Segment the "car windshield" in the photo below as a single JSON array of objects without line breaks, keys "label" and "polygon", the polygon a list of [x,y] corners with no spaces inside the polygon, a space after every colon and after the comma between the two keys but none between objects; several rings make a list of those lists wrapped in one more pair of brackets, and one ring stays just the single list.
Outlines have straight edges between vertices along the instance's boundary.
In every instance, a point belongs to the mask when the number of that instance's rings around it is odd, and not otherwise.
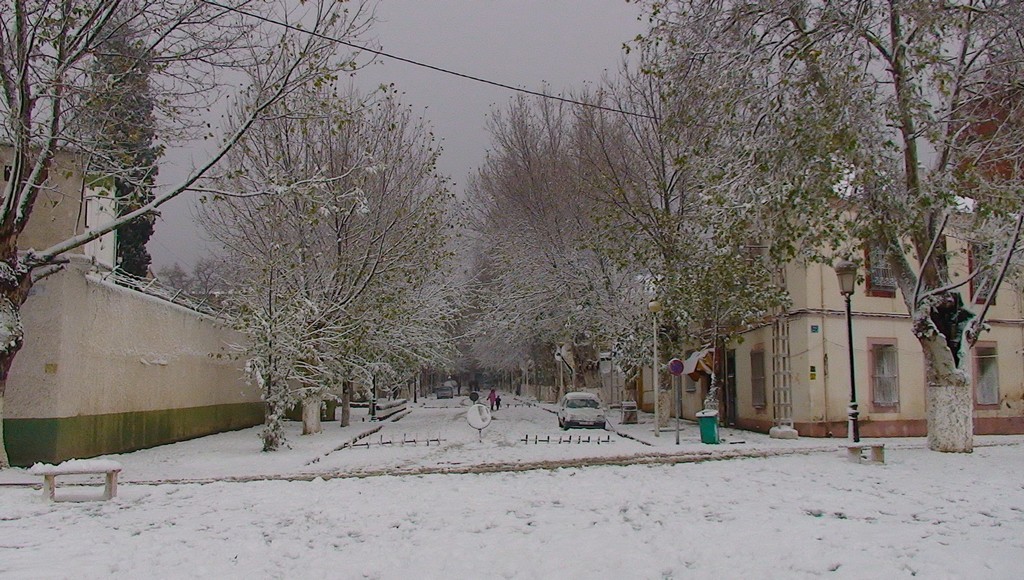
[{"label": "car windshield", "polygon": [[597,400],[588,398],[575,398],[566,400],[566,408],[582,409],[580,408],[599,408],[599,403]]}]

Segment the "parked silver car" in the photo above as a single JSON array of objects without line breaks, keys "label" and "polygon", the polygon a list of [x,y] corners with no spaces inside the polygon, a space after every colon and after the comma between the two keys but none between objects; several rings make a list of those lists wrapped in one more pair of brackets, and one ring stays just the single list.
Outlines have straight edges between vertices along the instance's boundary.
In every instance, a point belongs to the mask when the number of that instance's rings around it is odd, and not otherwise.
[{"label": "parked silver car", "polygon": [[607,421],[604,408],[599,398],[594,393],[580,392],[572,392],[566,394],[562,399],[557,413],[559,426],[564,430],[574,427],[595,427],[605,429]]}]

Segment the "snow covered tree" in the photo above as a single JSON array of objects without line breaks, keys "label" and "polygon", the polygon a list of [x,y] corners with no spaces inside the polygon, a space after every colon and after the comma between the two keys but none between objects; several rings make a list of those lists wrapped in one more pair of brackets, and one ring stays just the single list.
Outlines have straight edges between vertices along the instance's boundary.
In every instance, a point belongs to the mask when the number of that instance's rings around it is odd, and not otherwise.
[{"label": "snow covered tree", "polygon": [[[620,267],[633,267],[648,285],[649,298],[657,298],[663,307],[658,339],[666,359],[693,346],[718,345],[732,335],[764,319],[766,313],[782,300],[782,290],[774,283],[771,265],[756,248],[758,235],[743,213],[721,202],[720,164],[731,156],[733,136],[726,126],[709,122],[706,114],[717,98],[707,82],[695,82],[702,74],[714,78],[727,74],[710,62],[688,67],[686,82],[672,82],[652,71],[662,55],[661,48],[644,47],[635,64],[625,67],[600,90],[584,98],[596,106],[579,109],[579,155],[587,179],[596,223],[604,233],[598,237],[598,249]],[[625,367],[649,364],[650,320],[622,343],[620,364]],[[661,408],[670,409],[669,393],[660,385]],[[668,413],[657,418],[667,425]],[[676,110],[673,103],[686,103]]]},{"label": "snow covered tree", "polygon": [[1024,137],[1020,124],[1024,15],[1020,2],[993,0],[926,2],[913,0],[812,2],[802,0],[742,1],[647,1],[653,28],[647,40],[665,49],[656,73],[674,83],[687,84],[691,65],[712,61],[727,63],[728,74],[708,88],[735,96],[720,101],[704,120],[740,129],[734,153],[722,165],[723,181],[737,185],[726,198],[763,226],[772,254],[781,257],[803,255],[812,259],[861,256],[863,245],[880,252],[895,277],[925,356],[929,447],[936,451],[969,452],[973,449],[972,399],[967,351],[984,329],[985,306],[977,313],[959,295],[966,281],[953,279],[949,265],[955,251],[945,245],[948,236],[975,242],[980,232],[992,249],[972,277],[994,269],[1001,275],[987,277],[992,296],[1019,247],[1022,209],[1020,158]]},{"label": "snow covered tree", "polygon": [[[583,388],[584,368],[596,364],[597,351],[633,324],[641,286],[627,269],[617,268],[607,256],[593,250],[600,232],[593,222],[585,175],[581,174],[577,153],[575,113],[572,108],[542,98],[534,102],[521,98],[510,104],[506,112],[495,112],[490,126],[495,149],[470,185],[470,199],[475,211],[481,253],[486,256],[481,311],[487,313],[478,322],[476,351],[483,365],[514,371],[529,359],[537,344],[545,345],[551,354],[562,345],[568,345],[573,361],[571,386]],[[541,362],[549,365],[552,358],[545,356]]]},{"label": "snow covered tree", "polygon": [[[305,2],[299,10],[284,0],[257,3],[233,0],[213,4],[186,0],[142,0],[130,3],[116,0],[50,2],[43,0],[13,0],[0,5],[0,139],[12,149],[10,177],[3,189],[3,203],[0,212],[0,376],[0,425],[4,390],[11,365],[24,340],[19,313],[34,283],[65,261],[64,254],[130,222],[153,214],[158,207],[189,189],[210,170],[265,111],[296,86],[318,79],[351,62],[334,59],[333,43],[326,38],[355,38],[372,19],[363,5],[325,1]],[[109,151],[83,130],[86,106],[97,87],[91,74],[100,55],[110,53],[113,22],[119,38],[155,61],[149,77],[160,143],[203,134],[211,136],[209,154],[179,183],[154,191],[153,198],[136,209],[78,235],[55,241],[50,247],[31,250],[19,247],[19,238],[32,218],[39,194],[52,187],[48,178],[56,171],[55,158],[60,150],[101,159]],[[258,84],[249,88],[248,106],[234,124],[235,133],[213,140],[207,117],[195,114],[225,96],[229,84],[220,73],[258,65],[265,71]],[[0,448],[0,468],[8,465],[6,451]]]},{"label": "snow covered tree", "polygon": [[427,126],[392,94],[369,97],[336,92],[330,83],[295,91],[273,110],[277,115],[255,126],[228,156],[225,176],[206,190],[210,197],[203,212],[207,231],[224,246],[227,261],[236,268],[227,278],[233,287],[228,302],[238,310],[237,327],[251,339],[245,349],[255,381],[263,387],[269,407],[263,447],[269,451],[281,444],[279,423],[284,408],[301,401],[305,434],[318,432],[321,400],[354,378],[367,379],[386,366],[389,373],[407,372],[411,360],[426,362],[446,356],[451,339],[445,335],[452,315],[448,288],[433,277],[446,263],[449,200],[444,179],[436,173],[437,151]]}]

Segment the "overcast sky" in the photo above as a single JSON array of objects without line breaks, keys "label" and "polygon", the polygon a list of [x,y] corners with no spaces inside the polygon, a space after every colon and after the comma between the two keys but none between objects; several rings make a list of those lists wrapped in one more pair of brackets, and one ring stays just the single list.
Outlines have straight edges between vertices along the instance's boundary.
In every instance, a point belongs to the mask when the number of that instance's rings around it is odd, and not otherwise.
[{"label": "overcast sky", "polygon": [[[475,76],[537,91],[546,83],[552,93],[580,88],[585,82],[599,82],[605,71],[614,71],[622,60],[622,45],[644,30],[638,7],[623,0],[378,0],[377,23],[371,33],[385,52]],[[423,112],[445,148],[439,163],[440,170],[454,179],[456,191],[462,190],[470,173],[480,164],[490,144],[485,122],[494,105],[504,105],[514,95],[510,91],[384,58],[357,74],[355,84],[366,91],[382,83],[393,83],[404,94],[404,101]],[[191,207],[195,198],[181,197],[165,207],[149,245],[154,272],[177,262],[187,269],[208,251],[201,232],[194,226]],[[161,168],[161,175],[174,174],[173,167]]]}]

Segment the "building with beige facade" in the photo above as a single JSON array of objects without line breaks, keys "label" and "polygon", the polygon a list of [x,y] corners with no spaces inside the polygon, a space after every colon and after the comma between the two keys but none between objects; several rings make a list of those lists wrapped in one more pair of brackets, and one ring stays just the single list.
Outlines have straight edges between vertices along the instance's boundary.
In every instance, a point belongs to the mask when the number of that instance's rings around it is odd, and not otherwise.
[{"label": "building with beige facade", "polygon": [[[849,354],[844,299],[840,292],[835,270],[821,264],[789,264],[785,278],[793,306],[773,323],[749,331],[716,354],[723,391],[719,394],[721,423],[766,433],[775,425],[793,426],[802,437],[847,437],[848,407],[851,398]],[[851,298],[855,381],[860,413],[860,434],[866,437],[923,436],[927,433],[925,401],[925,360],[901,294],[885,268],[873,267],[866,272],[866,283],[859,285]],[[1021,290],[1008,282],[1002,286],[987,317],[988,329],[969,353],[968,363],[974,391],[974,425],[976,434],[1024,434],[1024,310]],[[694,381],[682,377],[684,396],[683,415],[692,418],[703,406],[708,380]],[[952,246],[951,269],[966,280],[969,253]],[[983,302],[976,285],[968,282],[960,289],[964,300],[972,303]]]}]

